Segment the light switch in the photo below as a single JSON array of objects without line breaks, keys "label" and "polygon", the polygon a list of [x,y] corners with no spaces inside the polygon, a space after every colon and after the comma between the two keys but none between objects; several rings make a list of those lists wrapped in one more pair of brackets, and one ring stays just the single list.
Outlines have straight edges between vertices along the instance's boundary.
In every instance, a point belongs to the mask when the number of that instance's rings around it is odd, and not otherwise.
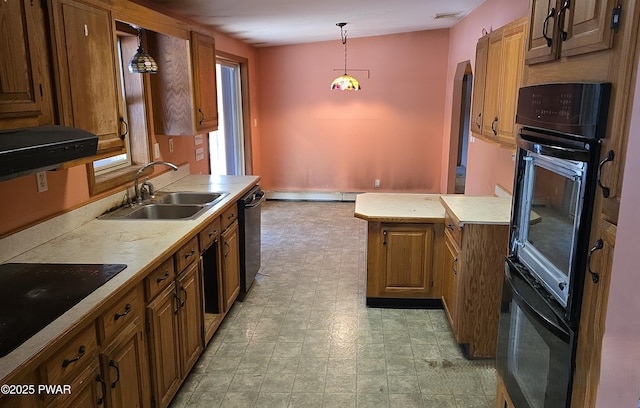
[{"label": "light switch", "polygon": [[48,190],[48,185],[47,181],[46,172],[42,171],[44,172],[38,172],[36,175],[38,192],[44,192]]}]

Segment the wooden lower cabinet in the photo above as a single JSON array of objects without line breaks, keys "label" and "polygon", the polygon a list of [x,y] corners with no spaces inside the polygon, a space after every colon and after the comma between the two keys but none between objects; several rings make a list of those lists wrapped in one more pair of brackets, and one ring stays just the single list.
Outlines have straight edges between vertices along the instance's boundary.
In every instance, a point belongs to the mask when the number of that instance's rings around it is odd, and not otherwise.
[{"label": "wooden lower cabinet", "polygon": [[[476,224],[468,223],[461,226],[445,222],[447,226],[445,231],[444,280],[443,304],[457,341],[467,346],[468,358],[495,358],[496,354],[500,300],[503,282],[505,257],[507,253],[509,225]],[[453,219],[448,214],[445,219]]]},{"label": "wooden lower cabinet", "polygon": [[497,380],[496,401],[496,408],[516,408],[512,402],[507,392],[506,388],[502,379],[499,374],[497,376]]},{"label": "wooden lower cabinet", "polygon": [[[153,396],[154,405],[162,408],[167,407],[182,383],[204,349],[203,329],[202,280],[199,262],[192,262],[179,274],[175,280],[147,305],[147,317],[149,324],[150,350]],[[182,252],[178,250],[176,261],[183,258]]]},{"label": "wooden lower cabinet", "polygon": [[151,406],[151,400],[147,354],[148,354],[142,321],[139,317],[118,336],[118,341],[106,348],[100,356],[101,366],[103,377],[107,384],[107,392],[106,399],[108,408],[139,408]]},{"label": "wooden lower cabinet", "polygon": [[105,382],[103,377],[100,372],[100,367],[97,361],[87,367],[71,384],[72,395],[61,395],[55,398],[52,402],[47,405],[47,408],[59,407],[62,408],[86,408],[105,407],[105,397],[108,386]]},{"label": "wooden lower cabinet", "polygon": [[238,222],[234,221],[221,235],[222,267],[222,281],[225,312],[229,310],[238,296],[240,289],[239,237]]},{"label": "wooden lower cabinet", "polygon": [[369,222],[367,264],[367,300],[374,298],[403,299],[439,299],[441,295],[441,269],[442,241],[443,229],[442,224],[426,223],[413,223],[409,224]]},{"label": "wooden lower cabinet", "polygon": [[457,313],[458,301],[458,273],[460,254],[460,249],[449,234],[445,234],[445,248],[443,276],[443,289],[442,302],[446,315],[452,326],[452,330],[457,339],[457,322],[459,321]]}]

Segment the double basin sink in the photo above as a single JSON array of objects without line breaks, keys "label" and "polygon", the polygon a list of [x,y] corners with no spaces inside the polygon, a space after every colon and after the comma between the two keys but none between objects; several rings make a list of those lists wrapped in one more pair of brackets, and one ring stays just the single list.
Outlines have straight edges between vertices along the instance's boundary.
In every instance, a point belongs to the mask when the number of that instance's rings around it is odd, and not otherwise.
[{"label": "double basin sink", "polygon": [[121,208],[103,215],[99,218],[105,219],[124,220],[180,220],[195,219],[203,212],[210,208],[226,196],[228,192],[157,192],[156,196],[141,203]]}]

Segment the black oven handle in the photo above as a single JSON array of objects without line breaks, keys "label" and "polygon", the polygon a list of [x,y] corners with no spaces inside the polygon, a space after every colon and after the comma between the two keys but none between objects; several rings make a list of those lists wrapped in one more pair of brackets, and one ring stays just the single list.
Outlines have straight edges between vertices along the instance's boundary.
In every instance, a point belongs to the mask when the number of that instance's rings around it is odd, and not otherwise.
[{"label": "black oven handle", "polygon": [[586,162],[589,163],[591,158],[590,153],[591,148],[584,148],[585,144],[584,143],[576,142],[581,146],[569,146],[568,143],[563,143],[551,144],[548,137],[542,138],[537,137],[534,133],[530,133],[526,129],[522,129],[518,135],[517,140],[517,145],[523,149],[543,155],[564,159]]},{"label": "black oven handle", "polygon": [[527,298],[525,292],[534,290],[518,273],[509,267],[505,272],[506,279],[512,289],[513,295],[513,301],[517,303],[520,308],[536,321],[559,338],[566,342],[570,342],[570,334],[568,328],[561,326],[558,322],[558,316],[547,306],[545,301],[541,297],[538,299],[539,307],[534,306]]}]

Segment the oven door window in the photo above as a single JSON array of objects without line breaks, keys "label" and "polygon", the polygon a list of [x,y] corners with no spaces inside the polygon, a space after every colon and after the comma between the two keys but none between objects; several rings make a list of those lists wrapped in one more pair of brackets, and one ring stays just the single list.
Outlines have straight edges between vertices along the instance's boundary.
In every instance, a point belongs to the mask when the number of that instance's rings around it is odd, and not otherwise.
[{"label": "oven door window", "polygon": [[575,251],[577,236],[584,193],[584,182],[586,163],[544,156],[528,151],[525,160],[525,171],[522,202],[519,211],[520,220],[518,257],[553,295],[566,307],[570,284],[572,264],[572,255]]}]

